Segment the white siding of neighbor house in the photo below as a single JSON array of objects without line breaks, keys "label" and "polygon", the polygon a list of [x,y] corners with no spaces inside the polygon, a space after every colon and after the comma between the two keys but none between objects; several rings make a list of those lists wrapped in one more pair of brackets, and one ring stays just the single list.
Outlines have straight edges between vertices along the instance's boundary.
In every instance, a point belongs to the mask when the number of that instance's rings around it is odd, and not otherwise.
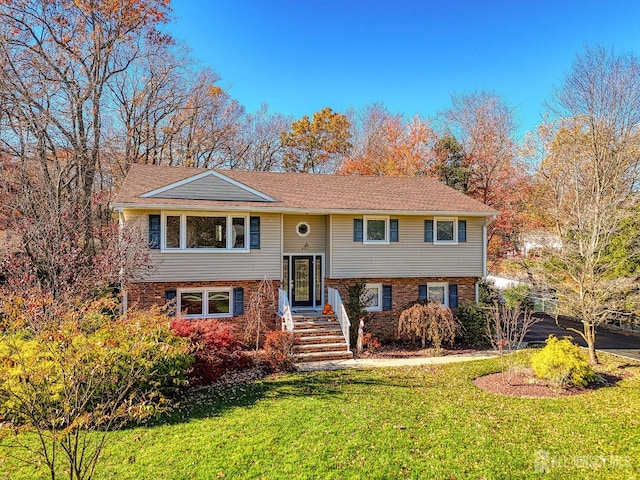
[{"label": "white siding of neighbor house", "polygon": [[[163,252],[153,249],[149,249],[151,263],[156,266],[147,275],[144,281],[168,282],[243,280],[261,280],[266,274],[272,279],[280,280],[281,262],[280,248],[281,238],[280,214],[260,213],[261,223],[260,230],[261,248],[243,252]],[[126,222],[141,221],[145,234],[145,241],[148,237],[148,214],[161,214],[161,211],[137,210],[125,210],[125,218]]]},{"label": "white siding of neighbor house", "polygon": [[331,256],[332,278],[414,277],[439,277],[474,276],[481,277],[483,273],[483,265],[482,232],[483,218],[458,217],[467,221],[467,242],[450,245],[438,245],[424,242],[424,221],[433,217],[403,216],[391,216],[399,220],[399,241],[381,245],[364,244],[353,240],[353,220],[362,216],[344,215],[332,215],[332,229],[330,233],[332,246]]},{"label": "white siding of neighbor house", "polygon": [[[283,252],[289,254],[324,253],[326,244],[326,215],[284,215],[283,224],[283,236],[284,240],[283,247]],[[296,232],[296,228],[299,222],[307,222],[310,227],[310,232],[308,236],[304,237],[300,237]]]}]

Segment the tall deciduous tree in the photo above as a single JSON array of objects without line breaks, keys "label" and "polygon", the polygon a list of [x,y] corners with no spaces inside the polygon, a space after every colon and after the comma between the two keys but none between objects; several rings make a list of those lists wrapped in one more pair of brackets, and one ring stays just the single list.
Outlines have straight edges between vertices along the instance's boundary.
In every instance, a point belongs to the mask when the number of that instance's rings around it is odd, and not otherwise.
[{"label": "tall deciduous tree", "polygon": [[350,138],[350,122],[344,114],[333,112],[331,108],[327,107],[313,114],[312,119],[305,115],[299,120],[293,122],[289,130],[282,133],[281,141],[285,151],[283,164],[285,171],[312,172],[316,173],[333,171],[338,160],[349,152],[351,147]]},{"label": "tall deciduous tree", "polygon": [[264,103],[257,112],[245,115],[239,130],[239,134],[236,140],[233,157],[236,162],[236,168],[258,171],[268,171],[281,170],[283,166],[283,157],[285,150],[281,142],[281,134],[290,127],[293,120],[281,114],[269,112],[268,106]]},{"label": "tall deciduous tree", "polygon": [[529,188],[529,176],[526,166],[518,160],[518,147],[515,137],[516,128],[512,110],[500,96],[484,91],[471,94],[452,95],[452,106],[443,115],[447,128],[462,144],[465,153],[464,172],[468,177],[467,194],[500,211],[499,219],[489,228],[489,239],[490,253],[497,255],[514,248],[513,242],[523,222],[523,207]]},{"label": "tall deciduous tree", "polygon": [[[15,0],[0,2],[0,131],[3,160],[20,165],[13,205],[14,211],[2,211],[14,223],[10,229],[29,231],[35,224],[43,227],[38,235],[46,241],[48,252],[58,248],[81,253],[89,259],[100,246],[99,229],[94,221],[101,216],[105,202],[100,199],[96,187],[102,180],[100,173],[103,160],[102,149],[104,137],[107,86],[138,57],[141,37],[153,38],[157,43],[167,40],[154,29],[158,24],[167,20],[169,0],[116,0],[105,2],[78,0],[71,2],[60,0]],[[22,239],[22,251],[31,261],[39,275],[65,267],[61,265],[41,268],[48,259],[40,257],[29,245],[30,237],[26,234]],[[44,232],[64,222],[72,227],[61,236],[62,244],[54,246],[55,237],[48,237]]]},{"label": "tall deciduous tree", "polygon": [[556,91],[550,103],[550,109],[557,118],[555,124],[545,127],[552,132],[547,143],[547,154],[539,168],[545,195],[541,197],[548,214],[549,225],[561,241],[562,247],[551,251],[545,277],[555,287],[565,312],[581,318],[583,330],[574,330],[587,341],[591,361],[597,363],[595,340],[597,326],[624,310],[638,294],[637,275],[621,276],[620,262],[626,257],[611,254],[612,250],[623,248],[630,255],[637,257],[639,251],[631,236],[625,235],[626,219],[636,216],[638,200],[636,192],[640,162],[640,61],[631,54],[617,55],[612,51],[600,47],[586,49],[577,56],[563,83]]},{"label": "tall deciduous tree", "polygon": [[417,117],[408,122],[399,114],[392,114],[384,105],[375,104],[365,108],[362,120],[359,122],[355,137],[356,141],[352,154],[344,159],[337,173],[347,174],[402,176],[410,176],[421,175],[427,171],[433,155],[433,146],[435,139],[435,134],[427,121]]}]

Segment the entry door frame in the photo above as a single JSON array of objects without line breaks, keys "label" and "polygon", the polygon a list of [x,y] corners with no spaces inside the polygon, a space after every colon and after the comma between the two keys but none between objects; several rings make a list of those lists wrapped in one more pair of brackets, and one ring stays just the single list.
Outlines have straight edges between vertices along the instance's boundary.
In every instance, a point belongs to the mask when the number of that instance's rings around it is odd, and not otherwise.
[{"label": "entry door frame", "polygon": [[[292,309],[314,309],[321,308],[324,304],[324,273],[325,257],[323,253],[305,253],[303,254],[297,253],[283,254],[283,260],[288,257],[288,266],[289,270],[288,275],[282,276],[289,279],[289,284],[286,289],[288,293]],[[311,266],[308,273],[309,274],[310,300],[301,302],[296,300],[295,289],[295,263],[296,259],[306,259],[310,260]],[[320,257],[320,276],[321,282],[320,289],[320,296],[319,301],[316,297],[317,292],[316,279],[317,257]]]}]

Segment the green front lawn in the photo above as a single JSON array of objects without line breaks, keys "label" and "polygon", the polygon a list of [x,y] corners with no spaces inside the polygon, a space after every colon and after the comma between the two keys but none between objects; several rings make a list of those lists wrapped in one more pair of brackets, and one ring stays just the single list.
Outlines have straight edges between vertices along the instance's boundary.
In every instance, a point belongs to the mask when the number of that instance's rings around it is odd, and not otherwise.
[{"label": "green front lawn", "polygon": [[[481,391],[471,383],[474,377],[501,369],[499,359],[448,365],[374,370],[303,373],[274,378],[214,394],[193,396],[190,407],[157,425],[114,432],[97,470],[96,478],[133,479],[282,478],[380,478],[461,478],[600,478],[623,479],[640,477],[640,366],[627,367],[636,374],[614,386],[579,396],[556,399],[521,399],[504,397]],[[21,479],[40,478],[30,469],[19,469],[13,461],[0,457],[0,478]],[[555,461],[545,476],[535,471]]]}]

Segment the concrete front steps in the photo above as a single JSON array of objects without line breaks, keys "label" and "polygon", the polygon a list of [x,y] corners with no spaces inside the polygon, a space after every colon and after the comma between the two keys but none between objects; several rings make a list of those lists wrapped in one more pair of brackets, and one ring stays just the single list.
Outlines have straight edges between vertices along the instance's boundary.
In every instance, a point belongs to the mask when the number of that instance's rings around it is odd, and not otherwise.
[{"label": "concrete front steps", "polygon": [[347,348],[338,320],[333,316],[317,315],[319,316],[299,315],[293,315],[295,343],[294,346],[294,355],[296,362],[315,362],[319,361],[353,359],[353,354]]}]

